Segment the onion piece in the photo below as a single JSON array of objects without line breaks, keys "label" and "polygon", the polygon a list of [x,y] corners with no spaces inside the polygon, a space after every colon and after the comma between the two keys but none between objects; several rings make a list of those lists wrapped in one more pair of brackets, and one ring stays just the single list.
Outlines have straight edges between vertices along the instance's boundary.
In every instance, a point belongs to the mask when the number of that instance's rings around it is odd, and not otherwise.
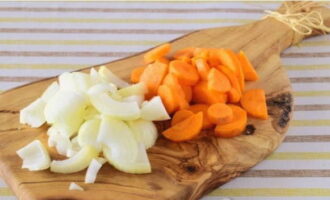
[{"label": "onion piece", "polygon": [[158,136],[157,128],[156,128],[155,124],[151,121],[144,120],[142,119],[137,119],[139,120],[129,121],[128,124],[129,126],[133,132],[135,137],[137,141],[143,143],[146,149],[147,149],[153,146],[155,143]]},{"label": "onion piece", "polygon": [[76,72],[68,73],[70,72],[65,72],[59,76],[59,84],[61,89],[76,91],[85,92],[92,86],[92,82],[90,77],[88,74],[80,72]]},{"label": "onion piece", "polygon": [[41,98],[44,102],[48,102],[49,100],[50,99],[56,94],[59,89],[59,85],[58,84],[55,80],[43,93],[41,97]]},{"label": "onion piece", "polygon": [[45,107],[44,113],[47,122],[51,124],[55,123],[58,128],[63,130],[62,132],[67,135],[70,136],[77,132],[80,126],[83,121],[83,115],[86,108],[88,104],[88,99],[83,93],[79,92],[64,90],[60,89],[48,102]]},{"label": "onion piece", "polygon": [[99,74],[102,78],[104,80],[107,82],[108,82],[112,83],[116,85],[120,88],[123,88],[129,86],[129,83],[128,83],[114,74],[113,72],[106,67],[105,66],[101,66],[98,72],[99,72]]},{"label": "onion piece", "polygon": [[159,96],[155,96],[149,101],[144,102],[142,105],[141,112],[141,118],[146,120],[153,121],[159,121],[171,119],[167,112]]},{"label": "onion piece", "polygon": [[45,101],[40,98],[37,99],[26,107],[21,110],[20,113],[20,123],[29,125],[32,127],[39,127],[46,122],[45,116],[44,113],[45,105],[46,107]]},{"label": "onion piece", "polygon": [[137,154],[138,147],[137,142],[134,137],[133,133],[126,123],[120,120],[106,116],[103,116],[101,122],[99,130],[99,134],[97,140],[99,142],[111,149],[111,158],[115,160],[131,161],[135,159]]},{"label": "onion piece", "polygon": [[23,161],[22,168],[26,168],[31,171],[43,170],[49,168],[50,164],[50,157],[48,152],[42,143],[38,140],[35,140],[30,143],[17,151],[16,152],[18,155]]},{"label": "onion piece", "polygon": [[51,163],[50,167],[50,171],[58,173],[72,173],[80,171],[88,167],[89,164],[93,158],[97,157],[97,156],[99,152],[93,147],[88,145],[83,147],[82,148],[77,154],[72,157],[65,160],[53,160]]},{"label": "onion piece", "polygon": [[91,68],[90,71],[90,73],[89,73],[92,85],[95,85],[103,82],[102,78],[97,71],[93,68]]},{"label": "onion piece", "polygon": [[140,83],[134,84],[127,87],[121,89],[116,92],[123,97],[126,97],[134,95],[143,95],[147,93],[148,91],[147,87],[146,87],[145,83],[141,82]]},{"label": "onion piece", "polygon": [[80,186],[77,184],[73,182],[71,182],[69,186],[69,190],[75,190],[80,191],[84,191],[84,189]]},{"label": "onion piece", "polygon": [[132,160],[116,158],[113,155],[113,148],[109,147],[104,147],[103,152],[104,155],[109,162],[111,164],[117,169],[124,172],[129,173],[136,174],[140,174],[151,173],[151,166],[144,146],[142,143],[138,143],[138,149],[136,158]]},{"label": "onion piece", "polygon": [[94,93],[94,86],[88,93],[92,104],[100,113],[114,117],[124,120],[134,120],[139,118],[140,116],[140,110],[139,105],[135,102],[122,102],[114,100],[111,96],[104,92],[96,93]]},{"label": "onion piece", "polygon": [[99,128],[101,120],[99,119],[92,119],[85,121],[81,126],[79,130],[77,138],[78,142],[81,147],[88,145],[90,145],[97,149],[97,150],[101,151],[102,145],[98,142],[97,141],[97,137],[99,132]]},{"label": "onion piece", "polygon": [[106,161],[105,159],[101,158],[99,159],[93,159],[89,165],[89,166],[86,172],[85,178],[85,182],[86,184],[90,183],[94,183],[96,179],[97,174],[100,169],[102,166]]},{"label": "onion piece", "polygon": [[133,96],[129,96],[121,100],[124,102],[136,102],[140,107],[144,101],[144,96],[142,95],[131,95]]},{"label": "onion piece", "polygon": [[49,137],[48,138],[48,146],[53,147],[55,147],[56,151],[60,154],[66,156],[68,156],[68,153],[69,149],[72,149],[72,144],[69,137],[62,134],[59,131],[56,127],[53,126],[48,129],[47,133]]},{"label": "onion piece", "polygon": [[92,106],[88,106],[85,110],[84,116],[83,118],[84,120],[88,120],[93,119],[100,118],[100,113]]},{"label": "onion piece", "polygon": [[77,136],[71,139],[71,148],[68,149],[66,155],[67,157],[71,157],[75,155],[81,150],[81,146],[79,145]]}]

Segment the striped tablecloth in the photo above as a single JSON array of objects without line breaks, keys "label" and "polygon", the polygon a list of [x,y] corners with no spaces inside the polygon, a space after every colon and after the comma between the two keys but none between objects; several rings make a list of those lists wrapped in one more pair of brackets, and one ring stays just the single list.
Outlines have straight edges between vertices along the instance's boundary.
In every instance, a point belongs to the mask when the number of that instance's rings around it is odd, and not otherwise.
[{"label": "striped tablecloth", "polygon": [[[244,24],[260,18],[264,15],[263,10],[277,8],[279,3],[267,2],[116,2],[0,2],[0,90],[6,90],[45,77],[56,75],[63,72],[109,61],[130,55],[197,29]],[[227,197],[233,200],[321,200],[330,199],[330,79],[330,36],[326,35],[305,40],[297,47],[292,47],[284,52],[282,61],[289,74],[294,89],[295,101],[294,120],[285,141],[275,153],[242,177],[237,178],[211,193],[204,200],[217,200]],[[7,187],[4,182],[0,182],[0,200],[16,199]]]}]

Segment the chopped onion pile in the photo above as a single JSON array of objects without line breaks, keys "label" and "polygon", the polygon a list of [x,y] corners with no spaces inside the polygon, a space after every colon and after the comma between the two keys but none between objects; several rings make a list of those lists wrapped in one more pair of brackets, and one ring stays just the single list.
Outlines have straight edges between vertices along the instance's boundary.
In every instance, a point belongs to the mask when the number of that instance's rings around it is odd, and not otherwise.
[{"label": "chopped onion pile", "polygon": [[[55,147],[58,153],[69,158],[62,160],[51,160],[45,147],[40,141],[36,140],[16,152],[23,160],[23,167],[32,171],[50,168],[53,173],[74,173],[88,168],[85,179],[85,183],[94,183],[98,172],[106,160],[114,167],[123,172],[140,174],[152,172],[146,150],[154,145],[158,136],[157,129],[152,121],[166,120],[170,118],[160,98],[157,96],[146,102],[144,96],[147,92],[146,86],[142,83],[131,85],[118,77],[103,65],[98,72],[92,68],[89,74],[80,72],[64,73],[59,76],[58,82],[53,82],[38,99],[20,111],[20,123],[27,124],[33,127],[39,127],[46,123],[50,125],[48,132],[48,146]],[[102,153],[104,158],[98,156]]]}]

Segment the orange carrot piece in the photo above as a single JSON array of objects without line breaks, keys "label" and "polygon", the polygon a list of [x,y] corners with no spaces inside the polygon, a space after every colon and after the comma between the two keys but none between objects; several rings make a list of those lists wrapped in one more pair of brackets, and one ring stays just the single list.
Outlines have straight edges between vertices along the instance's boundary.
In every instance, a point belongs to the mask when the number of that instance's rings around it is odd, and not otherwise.
[{"label": "orange carrot piece", "polygon": [[267,107],[266,102],[265,94],[264,90],[260,89],[252,89],[247,91],[242,95],[241,102],[242,107],[246,110],[249,115],[254,117],[266,120],[268,117]]},{"label": "orange carrot piece", "polygon": [[204,104],[193,104],[195,105],[191,105],[188,109],[189,110],[196,114],[196,113],[201,112],[203,112],[203,128],[201,129],[208,129],[212,128],[214,124],[211,122],[210,121],[207,116],[207,111],[209,107],[208,105]]},{"label": "orange carrot piece", "polygon": [[220,92],[228,92],[231,88],[232,87],[230,82],[226,75],[224,74],[220,71],[214,68],[213,68],[209,71],[208,78],[208,87],[210,90],[214,90]]},{"label": "orange carrot piece", "polygon": [[147,66],[143,66],[135,68],[134,68],[131,73],[130,79],[132,83],[138,83],[140,80],[140,78],[146,67]]},{"label": "orange carrot piece", "polygon": [[187,48],[181,49],[177,51],[173,54],[173,58],[177,59],[181,57],[187,57],[191,58],[193,55],[195,48],[193,47],[189,47]]},{"label": "orange carrot piece", "polygon": [[168,85],[171,89],[175,95],[176,97],[176,101],[178,102],[179,108],[180,109],[184,109],[188,107],[189,107],[189,102],[187,101],[185,92],[183,88],[180,84],[177,78],[172,74],[167,74],[164,79],[163,82],[163,84]]},{"label": "orange carrot piece", "polygon": [[192,100],[192,87],[191,86],[181,85],[182,88],[185,94],[185,97],[188,103]]},{"label": "orange carrot piece", "polygon": [[229,49],[219,49],[217,54],[222,64],[223,65],[227,67],[236,75],[238,75],[238,69],[237,69],[240,64],[239,60],[238,59],[233,51]]},{"label": "orange carrot piece", "polygon": [[176,111],[179,107],[179,105],[176,98],[176,95],[171,88],[167,85],[160,85],[158,89],[158,94],[162,100],[167,111],[170,114]]},{"label": "orange carrot piece", "polygon": [[181,56],[175,59],[178,60],[179,60],[189,64],[193,63],[191,62],[191,58],[187,56]]},{"label": "orange carrot piece", "polygon": [[148,99],[156,95],[157,95],[157,93],[158,87],[159,87],[168,71],[168,65],[158,62],[154,62],[156,63],[149,64],[146,68],[142,74],[140,78],[140,82],[144,82],[146,85],[148,89],[148,93],[146,94],[146,98]]},{"label": "orange carrot piece", "polygon": [[192,60],[193,65],[196,66],[198,72],[201,79],[202,80],[207,80],[208,74],[210,70],[210,68],[208,64],[206,59],[198,57],[194,58]]},{"label": "orange carrot piece", "polygon": [[213,48],[209,48],[208,51],[208,60],[207,60],[210,67],[217,67],[217,66],[222,64],[221,60],[220,59],[218,53],[219,55],[219,49]]},{"label": "orange carrot piece", "polygon": [[193,57],[198,58],[200,58],[207,59],[208,57],[209,52],[208,49],[204,48],[195,48],[194,52],[193,53]]},{"label": "orange carrot piece", "polygon": [[232,121],[226,124],[218,124],[215,129],[215,135],[221,137],[228,138],[237,136],[241,134],[245,129],[247,122],[247,115],[246,111],[241,108],[241,107],[233,105],[229,105],[229,106],[232,110],[233,114],[233,118]]},{"label": "orange carrot piece", "polygon": [[170,62],[169,69],[170,73],[174,74],[178,79],[180,83],[184,84],[185,85],[193,85],[197,83],[199,79],[199,75],[197,70],[196,67],[193,66],[185,62],[179,60],[175,60]]},{"label": "orange carrot piece", "polygon": [[241,97],[241,95],[239,91],[235,88],[231,88],[231,90],[227,93],[228,97],[228,102],[233,103],[238,103],[240,101]]},{"label": "orange carrot piece", "polygon": [[238,74],[237,76],[239,83],[241,91],[244,91],[245,86],[245,82],[243,70],[241,66],[241,65],[240,63],[238,67],[237,65]]},{"label": "orange carrot piece", "polygon": [[225,66],[221,66],[221,65],[217,67],[217,69],[225,74],[229,80],[231,84],[232,88],[234,88],[238,91],[240,96],[241,96],[241,89],[238,79],[234,73],[227,67]]},{"label": "orange carrot piece", "polygon": [[251,63],[248,58],[243,51],[240,51],[238,54],[238,58],[241,64],[242,69],[244,74],[245,80],[250,81],[255,81],[259,79],[259,77],[257,73]]},{"label": "orange carrot piece", "polygon": [[200,112],[197,114],[195,114],[180,122],[166,130],[162,132],[163,136],[168,139],[172,141],[177,142],[187,141],[192,139],[199,135],[200,132],[202,128],[203,118],[203,114],[204,113]]},{"label": "orange carrot piece", "polygon": [[147,64],[151,63],[162,57],[163,57],[169,52],[171,47],[169,43],[165,43],[149,51],[145,54],[144,55],[144,62]]},{"label": "orange carrot piece", "polygon": [[218,103],[210,105],[207,111],[207,116],[210,121],[215,124],[225,124],[231,122],[233,119],[233,112],[231,108],[227,105],[223,103]]},{"label": "orange carrot piece", "polygon": [[206,81],[202,81],[193,86],[193,102],[198,103],[207,104],[222,103],[226,103],[227,101],[227,97],[226,93],[219,92],[214,90],[210,90]]},{"label": "orange carrot piece", "polygon": [[157,59],[156,58],[156,62],[164,63],[165,64],[169,64],[170,61],[165,57],[161,57]]},{"label": "orange carrot piece", "polygon": [[172,118],[171,122],[171,126],[173,126],[182,121],[195,114],[191,111],[184,109],[177,111]]}]

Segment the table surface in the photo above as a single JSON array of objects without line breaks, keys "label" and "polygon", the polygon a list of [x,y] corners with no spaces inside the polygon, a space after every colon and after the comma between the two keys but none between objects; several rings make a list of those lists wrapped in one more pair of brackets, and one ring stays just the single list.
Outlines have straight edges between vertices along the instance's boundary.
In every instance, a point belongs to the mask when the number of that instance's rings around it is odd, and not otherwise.
[{"label": "table surface", "polygon": [[[114,60],[154,46],[195,30],[204,28],[237,25],[251,22],[264,16],[264,10],[277,8],[279,3],[271,2],[92,2],[0,2],[0,91],[2,91],[46,77],[56,75],[60,73]],[[330,35],[325,35],[303,41],[299,46],[288,49],[283,53],[282,64],[286,68],[294,89],[295,101],[294,119],[284,142],[275,153],[242,176],[224,185],[207,196],[202,200],[219,200],[227,197],[233,200],[323,200],[330,198],[330,83]],[[0,180],[0,200],[11,200],[16,199],[4,182]]]}]

